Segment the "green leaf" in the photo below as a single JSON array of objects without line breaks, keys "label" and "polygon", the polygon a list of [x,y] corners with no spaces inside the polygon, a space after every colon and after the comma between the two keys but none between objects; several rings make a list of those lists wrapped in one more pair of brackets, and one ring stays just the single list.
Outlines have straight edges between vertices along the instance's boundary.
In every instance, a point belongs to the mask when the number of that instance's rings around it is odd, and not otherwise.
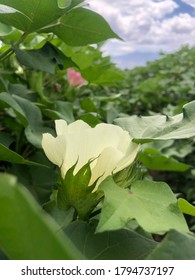
[{"label": "green leaf", "polygon": [[1,14],[0,22],[11,25],[27,33],[35,31],[47,25],[52,23],[65,13],[65,10],[59,8],[56,0],[50,2],[43,0],[42,1],[38,0],[0,0],[0,4],[1,3],[3,7],[4,5],[9,6],[8,12],[9,11],[13,13]]},{"label": "green leaf", "polygon": [[53,130],[49,128],[43,126],[42,114],[38,106],[37,106],[32,102],[24,98],[22,98],[18,96],[13,95],[14,98],[17,102],[24,113],[28,122],[28,124],[25,128],[25,134],[28,141],[35,146],[35,147],[40,148],[42,147],[41,143],[42,139],[42,134],[47,132],[50,133],[54,134]]},{"label": "green leaf", "polygon": [[189,202],[182,198],[179,198],[178,201],[178,205],[181,211],[186,214],[193,216],[195,216],[195,206],[191,205]]},{"label": "green leaf", "polygon": [[20,155],[13,151],[8,148],[2,144],[0,142],[0,159],[1,161],[5,161],[18,164],[35,165],[41,167],[39,166],[43,166],[44,165],[31,161],[27,160]]},{"label": "green leaf", "polygon": [[53,130],[49,128],[44,127],[43,125],[42,114],[39,108],[32,102],[31,101],[21,97],[15,95],[11,95],[7,93],[1,93],[0,96],[0,102],[5,103],[11,107],[22,124],[25,128],[25,134],[29,142],[38,148],[41,148],[41,144],[42,136],[43,133],[49,132],[53,134]]},{"label": "green leaf", "polygon": [[62,116],[62,119],[64,119],[69,123],[73,122],[75,119],[73,113],[73,104],[70,102],[66,102],[58,100],[57,100],[54,105],[55,105],[55,108],[58,113]]},{"label": "green leaf", "polygon": [[183,113],[171,117],[160,115],[151,116],[147,117],[140,117],[136,116],[121,118],[115,120],[116,124],[117,124],[129,132],[131,137],[134,138],[135,142],[143,143],[158,140],[183,139],[190,138],[195,136],[195,100],[183,106]]},{"label": "green leaf", "polygon": [[2,23],[0,23],[0,36],[5,36],[12,32],[13,28],[12,30],[12,27],[9,26]]},{"label": "green leaf", "polygon": [[42,150],[38,150],[33,153],[33,155],[28,159],[31,161],[36,162],[41,164],[39,165],[30,165],[18,164],[14,164],[10,167],[9,168],[9,173],[17,177],[18,181],[22,184],[27,188],[28,188],[35,199],[42,205],[46,203],[51,200],[52,191],[56,186],[57,179],[59,175],[54,167],[48,160],[44,154]]},{"label": "green leaf", "polygon": [[25,114],[22,109],[19,105],[13,98],[10,94],[3,92],[1,93],[0,94],[0,103],[8,105],[13,109],[16,115],[23,125],[26,126],[28,125],[28,122],[26,118]]},{"label": "green leaf", "polygon": [[44,32],[52,32],[60,38],[69,45],[76,46],[81,46],[95,43],[106,40],[110,38],[119,38],[117,34],[113,32],[107,22],[98,14],[94,12],[87,9],[81,8],[75,8],[65,15],[61,17],[55,25],[42,30]]},{"label": "green leaf", "polygon": [[87,97],[86,97],[82,99],[81,102],[81,108],[83,109],[88,113],[93,112],[97,112],[97,109],[94,103],[91,98]]},{"label": "green leaf", "polygon": [[75,64],[71,59],[67,57],[53,45],[52,44],[47,42],[42,48],[35,50],[22,50],[16,47],[13,47],[15,53],[18,61],[19,61],[19,63],[30,68],[41,71],[46,72],[53,74],[55,73],[56,67],[59,67],[61,70],[67,68],[76,66],[75,65]]},{"label": "green leaf", "polygon": [[154,241],[138,234],[132,231],[126,230],[121,230],[96,234],[94,233],[96,225],[96,222],[88,223],[81,221],[77,221],[72,223],[67,227],[65,228],[65,232],[70,238],[75,245],[79,250],[87,259],[98,260],[128,260],[143,259],[155,248],[156,244]]},{"label": "green leaf", "polygon": [[59,228],[55,222],[49,216],[44,213],[28,191],[23,186],[18,184],[15,177],[5,174],[1,174],[0,179],[0,249],[11,259],[20,260],[24,259],[28,260],[40,260],[77,259],[82,257],[66,236],[59,231]]},{"label": "green leaf", "polygon": [[57,0],[58,6],[61,10],[62,9],[66,8],[70,6],[72,2],[72,0]]},{"label": "green leaf", "polygon": [[102,123],[102,122],[99,118],[97,114],[88,113],[83,115],[82,115],[78,118],[81,120],[82,120],[88,124],[92,127],[94,127],[98,124]]},{"label": "green leaf", "polygon": [[194,236],[193,236],[186,234],[173,230],[171,230],[165,237],[161,243],[159,243],[158,247],[157,245],[153,252],[150,253],[147,257],[148,260],[195,260],[195,240]]},{"label": "green leaf", "polygon": [[105,180],[99,188],[104,191],[105,195],[100,221],[98,225],[97,232],[119,229],[124,227],[130,220],[135,219],[142,228],[148,232],[155,233],[161,233],[169,231],[171,229],[175,229],[187,232],[188,228],[184,218],[177,204],[177,201],[169,186],[165,183],[149,181],[145,180],[141,181],[134,181],[130,190],[121,188],[116,185],[110,176],[107,180]]},{"label": "green leaf", "polygon": [[102,74],[94,81],[92,81],[96,84],[98,84],[104,86],[113,86],[122,81],[124,81],[125,77],[124,73],[122,71],[112,68],[114,69],[109,69]]},{"label": "green leaf", "polygon": [[20,107],[23,113],[24,113],[29,125],[34,128],[38,128],[38,127],[42,126],[42,115],[40,109],[32,102],[31,101],[21,97],[14,95],[12,97],[17,103]]},{"label": "green leaf", "polygon": [[139,161],[147,167],[148,169],[157,170],[164,171],[162,170],[173,171],[178,171],[183,172],[189,169],[190,167],[189,165],[182,163],[170,157],[167,157],[163,155],[157,150],[150,148],[145,148],[139,155]]},{"label": "green leaf", "polygon": [[14,139],[10,134],[5,132],[1,132],[0,135],[0,143],[7,147],[11,146],[10,145],[14,140]]}]

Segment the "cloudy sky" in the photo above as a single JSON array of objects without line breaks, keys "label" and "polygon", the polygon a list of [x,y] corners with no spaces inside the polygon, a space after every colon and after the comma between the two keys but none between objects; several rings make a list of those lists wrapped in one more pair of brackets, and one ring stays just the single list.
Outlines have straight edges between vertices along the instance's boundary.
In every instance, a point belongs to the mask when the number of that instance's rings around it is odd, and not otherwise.
[{"label": "cloudy sky", "polygon": [[112,28],[118,35],[124,39],[124,42],[116,40],[110,40],[104,45],[103,49],[105,53],[111,55],[114,61],[121,67],[131,68],[140,65],[144,65],[145,61],[156,59],[160,51],[169,52],[177,50],[184,44],[195,45],[195,0],[111,0],[89,0],[87,1],[90,5],[91,9],[101,14],[109,23]]}]

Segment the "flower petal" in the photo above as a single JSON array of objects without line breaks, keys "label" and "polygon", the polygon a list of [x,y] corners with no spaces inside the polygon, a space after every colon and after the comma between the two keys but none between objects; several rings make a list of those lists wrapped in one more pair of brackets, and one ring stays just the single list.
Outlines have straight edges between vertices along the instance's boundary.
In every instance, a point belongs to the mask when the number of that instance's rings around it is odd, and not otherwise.
[{"label": "flower petal", "polygon": [[62,135],[67,133],[68,131],[68,126],[66,121],[64,120],[56,120],[55,123],[56,134],[58,135]]},{"label": "flower petal", "polygon": [[120,161],[123,156],[123,154],[119,151],[116,149],[112,147],[108,147],[107,149],[106,147],[99,157],[95,161],[96,164],[94,168],[92,168],[92,176],[90,182],[90,184],[92,184],[99,178],[98,183],[97,181],[96,189],[97,189],[99,185],[104,179],[110,175],[112,175],[113,169],[114,171],[117,166],[118,162]]},{"label": "flower petal", "polygon": [[92,177],[90,183],[94,183],[99,178],[97,186],[108,176],[119,171],[120,171],[128,166],[134,161],[140,146],[132,142],[128,132],[115,125],[109,124],[99,124],[94,128],[92,128],[86,123],[81,120],[76,121],[68,125],[64,120],[55,120],[57,136],[56,138],[49,134],[44,134],[42,144],[44,150],[47,156],[52,162],[60,167],[63,178],[64,177],[68,169],[72,167],[76,162],[77,164],[73,173],[77,173],[89,160],[93,160],[90,165],[92,170]]},{"label": "flower petal", "polygon": [[69,124],[68,128],[68,132],[71,133],[78,133],[80,131],[84,131],[82,130],[91,129],[89,130],[93,129],[85,122],[81,120],[78,120],[74,122],[70,124]]},{"label": "flower petal", "polygon": [[124,157],[119,161],[115,170],[114,169],[114,173],[116,173],[122,170],[127,167],[131,164],[132,164],[136,157],[140,149],[140,145],[138,145],[134,143],[131,142],[128,148]]},{"label": "flower petal", "polygon": [[53,137],[52,135],[48,133],[44,133],[43,135],[42,142],[42,146],[45,153],[49,160],[60,167],[63,163],[66,150],[66,148],[64,136]]}]

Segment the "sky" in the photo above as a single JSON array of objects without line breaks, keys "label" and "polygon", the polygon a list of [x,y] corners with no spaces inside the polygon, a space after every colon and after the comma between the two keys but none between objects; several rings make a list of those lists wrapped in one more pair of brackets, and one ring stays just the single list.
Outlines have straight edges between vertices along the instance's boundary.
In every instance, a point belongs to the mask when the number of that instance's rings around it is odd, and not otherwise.
[{"label": "sky", "polygon": [[159,52],[163,51],[166,53],[173,52],[181,48],[182,46],[187,44],[191,46],[195,45],[195,0],[88,0],[91,9],[102,15],[107,21],[111,27],[124,41],[120,41],[115,39],[108,40],[102,49],[105,55],[110,55],[115,63],[122,68],[132,68],[136,66],[140,66],[145,65],[146,61],[150,61],[159,58]]}]

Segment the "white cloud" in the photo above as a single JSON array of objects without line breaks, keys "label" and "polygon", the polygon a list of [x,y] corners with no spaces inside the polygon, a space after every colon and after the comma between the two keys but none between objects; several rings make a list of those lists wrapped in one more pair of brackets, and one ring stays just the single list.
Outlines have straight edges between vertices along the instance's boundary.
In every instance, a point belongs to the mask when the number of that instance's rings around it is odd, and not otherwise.
[{"label": "white cloud", "polygon": [[193,7],[194,9],[195,7],[195,0],[180,0],[183,2]]},{"label": "white cloud", "polygon": [[[195,45],[195,18],[188,14],[179,12],[179,7],[175,0],[130,0],[88,0],[91,8],[102,15],[109,23],[114,31],[123,38],[125,42],[114,40],[110,40],[104,45],[103,49],[106,53],[111,55],[112,57],[116,57],[130,53],[137,52],[157,53],[162,50],[165,51],[173,51],[180,48],[182,45],[186,44]],[[182,0],[182,1],[190,4],[190,5],[195,7],[195,0]]]},{"label": "white cloud", "polygon": [[114,30],[125,37],[126,40],[126,35],[132,34],[132,36],[141,30],[146,33],[150,27],[156,19],[161,19],[166,15],[173,12],[178,6],[174,1],[170,0],[166,0],[155,2],[157,1],[149,0],[148,1],[142,0],[131,1],[125,0],[119,0],[121,1],[115,0],[111,1],[107,0],[88,0],[91,8],[98,12],[108,20]]}]

